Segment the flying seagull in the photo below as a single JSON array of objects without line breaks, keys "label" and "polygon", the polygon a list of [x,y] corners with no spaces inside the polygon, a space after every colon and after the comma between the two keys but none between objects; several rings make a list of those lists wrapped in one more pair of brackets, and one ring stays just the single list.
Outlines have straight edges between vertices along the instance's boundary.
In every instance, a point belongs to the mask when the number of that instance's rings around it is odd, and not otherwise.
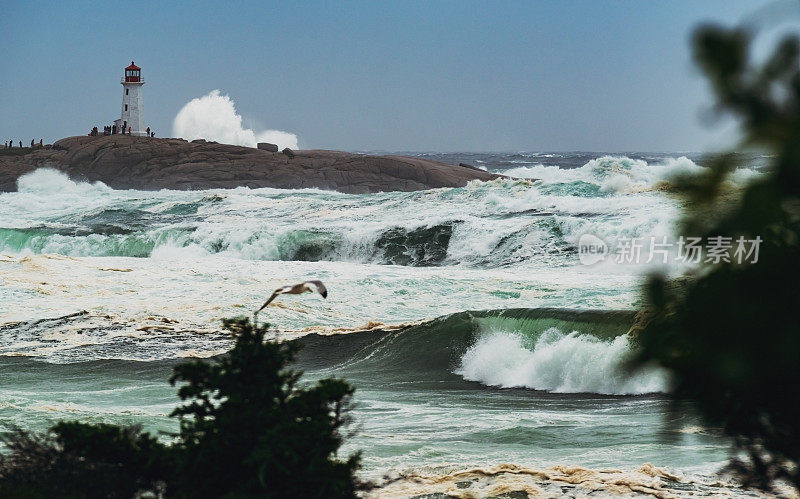
[{"label": "flying seagull", "polygon": [[285,294],[301,294],[305,292],[312,292],[317,291],[323,298],[327,298],[327,290],[324,284],[318,280],[310,280],[291,286],[285,286],[277,289],[261,307],[257,312],[258,313],[270,304],[278,295]]},{"label": "flying seagull", "polygon": [[323,298],[327,298],[327,290],[324,284],[318,280],[310,280],[291,286],[286,286],[276,289],[269,298],[254,314],[254,323],[257,327],[258,321],[258,313],[269,305],[278,295],[285,294],[301,294],[305,292],[318,292]]}]

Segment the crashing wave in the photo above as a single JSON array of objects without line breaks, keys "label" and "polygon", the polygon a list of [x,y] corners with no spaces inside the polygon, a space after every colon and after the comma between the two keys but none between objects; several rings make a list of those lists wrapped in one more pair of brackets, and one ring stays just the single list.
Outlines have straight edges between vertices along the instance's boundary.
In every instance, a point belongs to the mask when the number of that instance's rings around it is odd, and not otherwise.
[{"label": "crashing wave", "polygon": [[[315,327],[277,333],[281,341],[299,341],[303,346],[297,361],[301,369],[334,372],[344,377],[359,377],[357,373],[370,372],[369,378],[380,384],[413,381],[444,383],[462,387],[515,387],[554,392],[588,392],[613,395],[626,395],[656,392],[665,390],[665,376],[659,370],[651,369],[626,376],[618,369],[634,348],[626,334],[634,322],[634,311],[581,311],[565,309],[529,308],[464,312],[456,313],[420,323],[390,324],[369,323],[355,328],[327,328]],[[57,363],[114,359],[158,361],[186,356],[186,340],[195,345],[192,355],[207,356],[223,352],[230,342],[228,335],[207,323],[186,323],[160,316],[125,318],[83,311],[60,317],[0,324],[4,340],[0,348],[0,356],[29,356]],[[558,331],[582,331],[565,335]],[[122,269],[105,269],[109,271],[126,271]]]},{"label": "crashing wave", "polygon": [[509,169],[503,172],[510,176],[520,178],[538,179],[550,184],[568,184],[571,189],[583,189],[585,194],[592,196],[608,193],[613,194],[643,192],[662,189],[669,185],[669,182],[679,176],[701,172],[703,168],[684,156],[677,158],[668,158],[661,164],[649,164],[645,161],[621,156],[603,156],[589,161],[580,168],[568,169],[540,164]]},{"label": "crashing wave", "polygon": [[[308,335],[299,340],[305,345],[299,363],[308,368],[330,368],[335,365],[346,375],[347,370],[372,371],[378,377],[425,379],[458,384],[458,379],[476,382],[488,387],[515,387],[560,393],[594,393],[610,395],[632,395],[663,392],[668,390],[668,380],[664,371],[657,368],[647,368],[634,373],[625,373],[621,366],[636,350],[627,333],[633,323],[635,313],[626,311],[577,311],[565,309],[509,309],[500,311],[464,312],[443,317],[396,332],[373,331],[330,336]],[[574,331],[566,335],[560,331]]]},{"label": "crashing wave", "polygon": [[549,267],[575,264],[575,248],[581,235],[589,233],[608,241],[620,238],[671,235],[679,212],[678,202],[655,191],[670,177],[702,168],[686,158],[669,159],[656,166],[625,157],[603,156],[572,170],[539,164],[506,171],[510,175],[537,177],[537,182],[502,178],[491,182],[473,182],[463,188],[355,196],[329,192],[242,188],[225,191],[186,192],[180,191],[115,191],[99,183],[79,183],[52,169],[41,169],[19,178],[19,192],[3,194],[0,206],[0,251],[11,253],[59,253],[72,256],[123,256],[146,257],[168,254],[215,255],[252,260],[295,261],[341,261],[412,266],[465,265],[487,268],[526,264]]},{"label": "crashing wave", "polygon": [[604,340],[575,331],[566,334],[556,328],[550,328],[533,337],[524,333],[495,330],[483,333],[461,358],[461,364],[455,372],[468,380],[477,381],[490,386],[508,387],[519,387],[563,393],[576,393],[587,392],[603,394],[643,394],[667,391],[667,380],[665,372],[656,368],[646,369],[631,376],[621,368],[635,350],[627,334],[610,340]]}]

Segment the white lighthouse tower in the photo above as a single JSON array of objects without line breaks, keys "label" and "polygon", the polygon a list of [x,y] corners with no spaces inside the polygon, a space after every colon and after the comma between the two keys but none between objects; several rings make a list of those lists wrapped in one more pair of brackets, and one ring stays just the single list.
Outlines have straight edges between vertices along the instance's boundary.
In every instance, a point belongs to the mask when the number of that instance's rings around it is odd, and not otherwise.
[{"label": "white lighthouse tower", "polygon": [[147,135],[144,125],[144,118],[141,88],[145,83],[141,76],[141,69],[132,62],[130,66],[125,68],[124,77],[121,82],[124,88],[123,93],[121,118],[114,122],[118,130],[127,134],[130,127],[131,135],[138,136],[143,136]]}]

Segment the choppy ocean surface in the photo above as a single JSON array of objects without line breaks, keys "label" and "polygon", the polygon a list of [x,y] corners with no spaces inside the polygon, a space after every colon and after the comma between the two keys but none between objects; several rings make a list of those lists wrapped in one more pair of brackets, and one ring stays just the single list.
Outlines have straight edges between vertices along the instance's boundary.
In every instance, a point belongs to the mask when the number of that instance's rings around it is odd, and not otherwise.
[{"label": "choppy ocean surface", "polygon": [[[251,314],[277,286],[313,278],[324,280],[330,293],[326,301],[315,295],[282,297],[261,315],[285,338],[303,337],[306,346],[298,363],[312,379],[336,374],[357,386],[356,431],[344,450],[363,449],[366,478],[392,481],[394,496],[470,489],[477,496],[494,494],[514,476],[511,489],[548,492],[544,477],[567,477],[576,488],[587,482],[601,491],[711,494],[729,491],[716,486],[715,472],[724,464],[730,442],[686,412],[666,431],[668,376],[655,366],[627,377],[618,369],[633,347],[626,333],[641,302],[640,285],[647,272],[680,272],[679,263],[616,264],[611,257],[593,266],[579,263],[577,239],[589,233],[611,243],[620,238],[676,237],[681,205],[670,189],[670,178],[702,169],[701,157],[681,154],[607,155],[592,153],[436,154],[417,155],[453,163],[462,162],[515,177],[452,189],[360,195],[311,190],[116,191],[102,184],[75,183],[53,170],[41,169],[20,179],[19,192],[0,194],[0,420],[39,430],[62,418],[123,423],[143,422],[149,430],[175,431],[177,423],[166,416],[178,401],[166,381],[174,364],[191,356],[207,357],[224,352],[230,343],[219,327],[220,318]],[[735,172],[738,184],[758,174],[758,157],[751,168]],[[461,473],[472,468],[480,479]]]}]

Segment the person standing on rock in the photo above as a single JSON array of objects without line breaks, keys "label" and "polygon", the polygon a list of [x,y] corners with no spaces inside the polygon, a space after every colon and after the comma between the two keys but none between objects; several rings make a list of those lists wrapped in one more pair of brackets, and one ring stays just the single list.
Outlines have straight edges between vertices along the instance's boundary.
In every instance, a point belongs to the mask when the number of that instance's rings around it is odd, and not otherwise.
[{"label": "person standing on rock", "polygon": [[147,127],[146,132],[148,137],[149,135],[150,137],[150,127]]},{"label": "person standing on rock", "polygon": [[35,140],[33,139],[31,139],[31,143],[30,147],[33,148],[35,144]]},{"label": "person standing on rock", "polygon": [[130,136],[131,132],[131,128],[129,125],[128,129],[128,133]]},{"label": "person standing on rock", "polygon": [[22,142],[20,139],[19,143],[19,147],[21,148],[23,147]]},{"label": "person standing on rock", "polygon": [[39,141],[39,146],[40,148],[43,147],[43,140],[41,137]]}]

